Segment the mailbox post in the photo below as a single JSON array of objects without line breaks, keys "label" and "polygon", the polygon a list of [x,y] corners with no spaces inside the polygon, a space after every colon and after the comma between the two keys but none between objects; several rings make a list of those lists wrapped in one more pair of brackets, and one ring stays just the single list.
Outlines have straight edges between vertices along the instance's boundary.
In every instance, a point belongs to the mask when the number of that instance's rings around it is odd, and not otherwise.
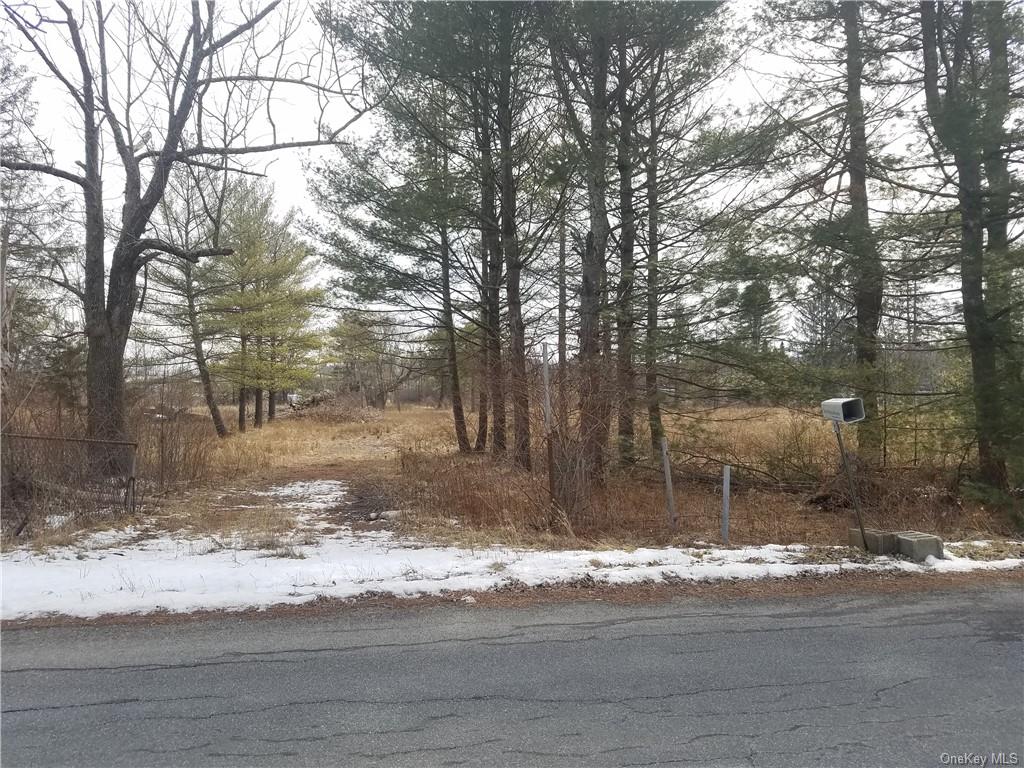
[{"label": "mailbox post", "polygon": [[853,476],[841,431],[841,424],[859,422],[865,418],[862,398],[832,398],[821,402],[822,413],[824,417],[832,422],[839,448],[861,536],[862,547],[867,550],[867,542],[861,509],[854,482]]}]

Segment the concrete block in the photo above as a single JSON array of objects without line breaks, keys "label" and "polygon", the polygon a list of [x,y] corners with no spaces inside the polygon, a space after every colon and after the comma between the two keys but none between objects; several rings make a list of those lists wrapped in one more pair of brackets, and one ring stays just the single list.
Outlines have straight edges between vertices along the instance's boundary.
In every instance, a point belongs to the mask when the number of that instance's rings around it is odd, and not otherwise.
[{"label": "concrete block", "polygon": [[876,530],[865,531],[869,551],[875,554],[894,554],[898,552],[898,545],[897,536],[895,532]]},{"label": "concrete block", "polygon": [[[849,547],[857,549],[865,549],[859,528],[855,527],[849,528],[848,539]],[[869,529],[865,529],[865,534],[867,534]]]},{"label": "concrete block", "polygon": [[943,542],[938,536],[914,531],[905,531],[897,534],[899,553],[921,563],[930,555],[941,559],[943,555]]},{"label": "concrete block", "polygon": [[[867,551],[878,555],[893,554],[899,551],[896,533],[870,528],[865,528],[865,536],[867,540]],[[849,528],[849,546],[863,550],[862,540],[859,528]]]}]

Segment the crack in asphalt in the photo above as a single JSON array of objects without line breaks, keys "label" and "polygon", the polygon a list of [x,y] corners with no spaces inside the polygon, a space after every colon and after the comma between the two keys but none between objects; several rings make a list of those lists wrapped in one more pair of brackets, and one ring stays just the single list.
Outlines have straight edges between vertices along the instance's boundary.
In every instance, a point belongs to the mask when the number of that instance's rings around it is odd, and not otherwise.
[{"label": "crack in asphalt", "polygon": [[[844,622],[782,627],[757,627],[735,628],[727,626],[706,630],[683,630],[671,632],[654,632],[608,637],[593,634],[567,638],[523,637],[523,630],[538,629],[608,629],[643,623],[712,617],[722,619],[721,613],[682,613],[661,617],[642,617],[597,621],[537,623],[513,626],[513,631],[502,634],[446,637],[425,641],[372,643],[344,646],[303,647],[252,651],[228,651],[208,660],[162,664],[135,664],[96,666],[11,667],[3,670],[4,675],[45,672],[107,672],[158,671],[197,668],[230,664],[263,663],[292,664],[299,660],[274,658],[284,656],[336,655],[389,649],[412,650],[456,644],[477,644],[483,646],[503,647],[590,642],[617,642],[661,638],[684,639],[698,637],[761,635],[772,633],[824,631],[855,627],[860,631],[891,631],[891,624],[869,624],[857,621],[858,616],[852,615]],[[921,621],[910,620],[907,615],[901,615],[900,624],[904,627],[951,626],[948,619],[931,618]],[[822,612],[790,613],[760,617],[781,620],[804,615],[821,618]],[[971,633],[962,637],[991,638],[992,632]],[[685,655],[692,653],[713,653],[714,648],[687,652],[674,652]],[[1015,634],[1007,640],[1000,638],[998,642],[1018,641],[1022,635]],[[945,636],[926,636],[921,639],[949,639]]]},{"label": "crack in asphalt", "polygon": [[286,701],[253,708],[219,711],[201,715],[177,715],[163,714],[158,717],[143,717],[136,720],[157,719],[161,720],[202,721],[224,717],[258,714],[285,708],[333,705],[360,705],[397,707],[436,704],[496,702],[542,705],[572,704],[586,706],[628,706],[632,702],[661,701],[719,693],[824,685],[851,681],[857,678],[848,677],[835,679],[798,681],[700,689],[653,695],[643,695],[614,698],[604,697],[532,697],[503,694],[478,694],[466,696],[425,697],[406,699],[365,699],[341,697]]},{"label": "crack in asphalt", "polygon": [[345,753],[347,757],[360,757],[381,760],[410,755],[440,752],[447,752],[499,743],[501,739],[493,738],[468,743],[431,747],[420,747],[403,750],[398,750],[387,752],[357,752],[349,751]]},{"label": "crack in asphalt", "polygon": [[[562,607],[530,609],[525,622],[523,612],[507,609],[389,616],[385,626],[346,616],[314,622],[283,619],[265,634],[262,624],[207,625],[187,634],[172,628],[38,632],[5,649],[5,663],[23,664],[4,670],[4,763],[342,764],[423,765],[729,765],[873,763],[916,764],[981,732],[1014,748],[1019,740],[1021,667],[1019,621],[1024,602],[1016,588],[987,595],[890,597],[883,600],[816,600],[789,611],[781,601],[717,604],[714,610],[659,612],[660,607],[587,606],[568,622]],[[626,609],[650,614],[623,616]]]},{"label": "crack in asphalt", "polygon": [[211,699],[223,699],[231,697],[217,695],[198,695],[194,696],[188,696],[161,698],[148,697],[144,698],[138,697],[124,698],[104,701],[18,708],[10,708],[1,710],[3,715],[33,712],[54,711],[60,710],[122,705],[147,702],[164,703],[179,701],[189,701]]}]

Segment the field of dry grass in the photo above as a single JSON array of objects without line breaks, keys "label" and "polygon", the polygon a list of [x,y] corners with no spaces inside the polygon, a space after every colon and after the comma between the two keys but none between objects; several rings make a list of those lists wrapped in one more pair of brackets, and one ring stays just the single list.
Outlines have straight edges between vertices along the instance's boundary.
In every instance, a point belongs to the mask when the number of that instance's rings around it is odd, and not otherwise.
[{"label": "field of dry grass", "polygon": [[[552,511],[542,461],[532,475],[481,456],[460,456],[451,452],[452,438],[441,436],[450,423],[446,412],[431,412],[438,421],[435,449],[403,451],[397,488],[401,502],[416,512],[407,525],[432,537],[475,545],[498,539],[514,544],[549,546],[634,546],[719,540],[722,501],[720,481],[722,463],[734,466],[730,516],[730,542],[734,544],[778,543],[845,544],[852,515],[838,476],[838,453],[830,425],[818,417],[781,408],[728,407],[701,414],[665,416],[672,451],[679,530],[669,527],[661,467],[644,459],[627,468],[611,468],[604,488],[597,491],[590,508],[573,520]],[[1009,515],[954,497],[940,471],[922,467],[913,471],[890,470],[860,485],[868,525],[894,530],[921,529],[955,540],[1014,534]],[[807,499],[839,489],[832,504],[813,505]],[[649,439],[641,430],[636,442],[641,452]],[[542,444],[536,443],[534,456],[543,457]]]},{"label": "field of dry grass", "polygon": [[[213,441],[204,480],[151,500],[148,520],[163,530],[236,537],[254,543],[257,549],[286,550],[289,543],[304,535],[293,513],[279,509],[266,499],[251,495],[252,490],[296,481],[333,480],[354,484],[355,492],[375,497],[390,496],[401,453],[409,449],[436,452],[455,438],[446,424],[432,408],[404,408],[402,412],[391,409],[385,412],[359,412],[354,420],[298,418],[291,412],[259,429]],[[377,506],[392,505],[381,500]]]},{"label": "field of dry grass", "polygon": [[[590,512],[580,525],[550,513],[544,476],[525,473],[478,458],[406,455],[403,465],[402,495],[417,513],[410,525],[436,538],[481,545],[496,538],[514,544],[552,546],[578,546],[582,543],[613,548],[644,545],[688,544],[698,541],[719,542],[722,499],[719,488],[704,482],[675,481],[675,489],[679,526],[674,532],[668,523],[664,491],[659,473],[642,468],[612,473],[604,489],[597,492]],[[808,494],[761,487],[739,488],[731,493],[730,540],[732,544],[790,543],[845,544],[852,518],[848,509],[826,509],[807,503]],[[990,511],[977,504],[960,503],[933,486],[915,486],[902,477],[886,495],[864,510],[867,525],[892,530],[916,529],[934,532],[951,540],[1011,535],[1014,528],[1003,513]]]},{"label": "field of dry grass", "polygon": [[[683,415],[670,413],[664,416],[665,430],[671,441],[675,460],[694,466],[704,464],[716,468],[725,463],[763,474],[764,479],[799,481],[816,481],[835,464],[837,452],[835,440],[830,424],[817,415],[782,408],[740,407],[724,407],[713,410]],[[852,450],[856,448],[856,436],[854,432],[847,437]]]},{"label": "field of dry grass", "polygon": [[[481,454],[461,456],[453,451],[454,435],[448,410],[409,406],[400,411],[357,411],[342,418],[321,418],[289,413],[259,429],[219,441],[201,421],[201,430],[180,436],[190,444],[180,452],[196,465],[190,473],[178,471],[161,493],[152,481],[143,512],[161,528],[216,535],[233,533],[270,546],[297,534],[293,518],[263,501],[241,509],[229,501],[245,497],[252,489],[295,480],[328,479],[345,481],[365,503],[408,511],[401,523],[405,532],[468,545],[578,546],[621,547],[718,540],[722,497],[717,479],[723,461],[736,467],[729,534],[733,544],[775,543],[844,544],[851,514],[842,502],[827,510],[806,502],[825,477],[834,477],[838,460],[830,428],[820,419],[782,409],[725,408],[700,417],[668,415],[666,424],[672,444],[679,529],[668,526],[661,471],[645,459],[628,468],[614,468],[584,514],[569,518],[550,505],[541,442],[534,444],[537,469],[532,475]],[[897,530],[910,528],[931,531],[953,540],[1014,534],[1008,515],[959,499],[944,489],[941,475],[922,471],[889,473],[865,486],[868,525]],[[69,534],[59,529],[34,533],[44,546],[60,543]],[[646,437],[640,433],[637,445],[646,446]]]},{"label": "field of dry grass", "polygon": [[401,451],[442,451],[455,442],[447,412],[431,408],[405,406],[401,412],[391,408],[382,413],[371,411],[360,411],[352,421],[322,420],[298,417],[289,413],[258,430],[250,428],[245,434],[236,434],[225,440],[215,442],[216,446],[211,456],[211,471],[219,477],[242,476],[304,467],[328,465],[338,461],[396,461]]},{"label": "field of dry grass", "polygon": [[[276,509],[265,500],[247,497],[252,489],[295,480],[360,478],[362,482],[386,486],[385,477],[394,473],[401,450],[439,451],[454,438],[442,419],[429,407],[381,413],[369,411],[350,412],[345,420],[300,418],[288,411],[263,427],[218,440],[207,418],[196,417],[166,424],[138,422],[135,430],[139,443],[139,512],[133,519],[108,509],[106,514],[75,514],[74,500],[44,500],[34,512],[32,522],[15,541],[7,524],[0,542],[4,549],[25,543],[40,549],[69,545],[86,532],[144,524],[151,529],[237,536],[252,540],[281,538],[294,529],[293,515]],[[224,408],[225,421],[233,424],[233,408]],[[245,501],[245,510],[235,508],[238,501]]]}]

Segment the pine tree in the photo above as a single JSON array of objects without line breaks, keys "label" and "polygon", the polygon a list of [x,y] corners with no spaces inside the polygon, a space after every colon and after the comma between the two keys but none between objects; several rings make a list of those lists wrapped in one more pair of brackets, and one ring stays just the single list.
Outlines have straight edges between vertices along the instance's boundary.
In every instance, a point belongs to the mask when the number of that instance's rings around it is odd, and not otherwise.
[{"label": "pine tree", "polygon": [[[329,333],[330,355],[336,364],[345,367],[349,378],[364,395],[368,404],[377,409],[384,410],[388,399],[409,376],[413,370],[406,364],[406,358],[401,341],[402,329],[389,319],[385,313],[351,311],[342,313]],[[445,352],[439,357],[444,360],[447,350],[447,339],[444,340]]]},{"label": "pine tree", "polygon": [[247,423],[247,403],[249,394],[255,395],[254,423],[258,428],[263,422],[262,395],[268,391],[272,400],[277,392],[293,388],[313,375],[315,361],[311,355],[319,346],[318,336],[310,327],[312,305],[322,299],[322,290],[307,286],[313,271],[308,250],[291,231],[293,213],[277,220],[272,214],[273,190],[267,183],[246,181],[235,184],[228,201],[222,238],[234,249],[230,255],[220,257],[214,262],[213,277],[224,289],[209,302],[207,328],[231,340],[231,346],[212,367],[214,372],[233,386],[238,395],[238,429],[244,433]]}]

